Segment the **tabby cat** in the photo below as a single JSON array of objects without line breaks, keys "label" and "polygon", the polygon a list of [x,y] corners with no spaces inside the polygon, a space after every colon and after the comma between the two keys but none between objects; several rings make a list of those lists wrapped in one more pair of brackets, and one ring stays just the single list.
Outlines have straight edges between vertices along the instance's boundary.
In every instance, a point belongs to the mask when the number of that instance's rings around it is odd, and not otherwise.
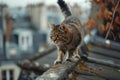
[{"label": "tabby cat", "polygon": [[70,11],[66,3],[62,0],[58,0],[58,3],[61,9],[65,16],[65,20],[60,24],[56,25],[54,24],[50,24],[51,31],[50,32],[50,37],[52,42],[57,46],[58,50],[58,57],[54,63],[55,64],[57,64],[62,63],[65,53],[67,53],[66,60],[69,60],[70,61],[72,57],[76,57],[78,58],[80,57],[78,53],[78,50],[82,43],[83,39],[83,34],[81,26],[81,24],[78,18],[74,17]]}]

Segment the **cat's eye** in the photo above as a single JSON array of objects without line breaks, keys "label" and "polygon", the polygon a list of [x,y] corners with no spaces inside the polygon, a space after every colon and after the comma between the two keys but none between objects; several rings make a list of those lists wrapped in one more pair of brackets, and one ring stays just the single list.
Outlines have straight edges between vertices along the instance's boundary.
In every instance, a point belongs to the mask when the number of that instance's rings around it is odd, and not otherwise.
[{"label": "cat's eye", "polygon": [[64,24],[63,26],[62,24],[60,27],[59,25],[59,29],[64,30],[65,28]]},{"label": "cat's eye", "polygon": [[53,37],[54,36],[50,36],[51,40]]}]

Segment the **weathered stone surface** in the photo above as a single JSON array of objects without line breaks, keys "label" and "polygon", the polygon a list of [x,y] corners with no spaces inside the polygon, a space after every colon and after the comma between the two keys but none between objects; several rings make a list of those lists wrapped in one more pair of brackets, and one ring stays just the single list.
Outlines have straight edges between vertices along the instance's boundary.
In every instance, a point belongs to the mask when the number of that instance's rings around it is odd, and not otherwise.
[{"label": "weathered stone surface", "polygon": [[73,70],[75,70],[73,68],[79,63],[80,59],[78,59],[74,60],[76,59],[72,60],[71,62],[67,61],[62,64],[60,64],[53,66],[47,71],[42,75],[36,78],[38,79],[35,80],[65,80],[68,76],[69,73]]}]

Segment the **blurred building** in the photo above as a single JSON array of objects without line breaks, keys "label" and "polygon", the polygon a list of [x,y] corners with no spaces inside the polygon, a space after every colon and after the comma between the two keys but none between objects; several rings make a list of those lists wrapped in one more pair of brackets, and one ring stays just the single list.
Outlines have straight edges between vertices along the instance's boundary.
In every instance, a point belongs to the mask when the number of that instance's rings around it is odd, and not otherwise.
[{"label": "blurred building", "polygon": [[74,4],[71,8],[72,12],[74,15],[75,16],[79,18],[80,19],[83,12],[82,11],[81,7],[76,3],[77,4]]},{"label": "blurred building", "polygon": [[6,26],[5,16],[8,12],[8,8],[7,5],[3,4],[0,4],[0,80],[17,80],[18,76],[19,76],[20,70],[13,62],[7,60],[6,48],[5,44],[5,40]]},{"label": "blurred building", "polygon": [[26,10],[19,7],[17,8],[9,8],[5,5],[1,4],[3,5],[0,5],[0,80],[18,80],[19,74],[20,74],[20,70],[19,68],[15,63],[19,60],[23,59],[28,56],[33,55],[38,52],[39,47],[45,43],[46,41],[46,37],[45,39],[44,33],[43,35],[37,27],[35,27],[35,26],[31,20],[31,18],[26,11]]},{"label": "blurred building", "polygon": [[5,23],[5,17],[4,19],[3,15],[4,17],[6,12],[7,14],[8,8],[6,4],[0,4],[0,54],[1,58],[5,59],[3,58],[5,58],[4,49],[5,45],[4,47],[4,40],[5,26],[6,26]]},{"label": "blurred building", "polygon": [[38,4],[31,4],[26,7],[26,8],[28,12],[31,17],[32,21],[36,27],[40,30],[41,29],[42,30],[46,30],[47,26],[46,22],[47,24],[46,20],[47,22],[46,9],[44,3],[40,3]]},{"label": "blurred building", "polygon": [[2,18],[3,14],[3,9],[4,5],[0,5],[0,56],[4,57],[3,50],[3,34],[4,32],[3,29],[4,31],[3,26],[3,16]]},{"label": "blurred building", "polygon": [[50,43],[49,35],[50,27],[49,29],[49,24],[52,23],[58,24],[63,20],[63,16],[62,13],[61,13],[59,8],[55,5],[50,5],[48,6],[43,3],[38,3],[40,4],[29,4],[26,8],[28,12],[31,17],[32,21],[38,30],[39,30],[40,34],[42,34],[46,42]]}]

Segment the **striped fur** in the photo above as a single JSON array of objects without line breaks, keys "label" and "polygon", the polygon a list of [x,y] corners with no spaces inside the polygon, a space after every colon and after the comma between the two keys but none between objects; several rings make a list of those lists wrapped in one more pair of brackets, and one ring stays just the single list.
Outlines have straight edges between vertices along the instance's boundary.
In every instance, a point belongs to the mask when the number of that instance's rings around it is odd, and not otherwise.
[{"label": "striped fur", "polygon": [[67,18],[67,17],[72,15],[72,14],[66,3],[62,0],[58,0],[58,4],[60,7],[65,17]]},{"label": "striped fur", "polygon": [[78,58],[80,57],[78,53],[78,48],[82,45],[83,41],[83,34],[81,24],[78,18],[77,18],[73,16],[72,15],[69,9],[63,0],[58,0],[58,3],[62,11],[65,15],[66,19],[60,24],[59,25],[51,24],[50,26],[51,28],[50,37],[53,43],[55,43],[58,49],[58,57],[56,61],[55,60],[54,64],[62,63],[63,59],[65,54],[67,53],[67,55],[66,60],[70,60],[72,57],[76,57]]}]

